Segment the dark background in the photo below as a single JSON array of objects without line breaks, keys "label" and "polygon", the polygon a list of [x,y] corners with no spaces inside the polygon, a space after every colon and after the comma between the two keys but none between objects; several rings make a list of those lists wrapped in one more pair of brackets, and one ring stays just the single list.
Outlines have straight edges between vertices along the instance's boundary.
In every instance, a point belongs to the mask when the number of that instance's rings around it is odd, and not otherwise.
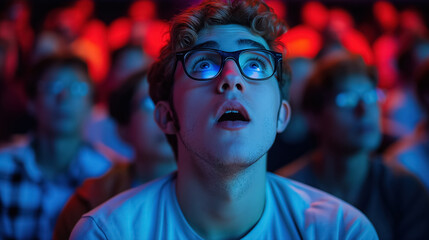
[{"label": "dark background", "polygon": [[[346,9],[354,17],[357,25],[367,22],[372,22],[372,6],[375,1],[367,0],[323,0],[322,2],[327,8],[336,7],[340,7]],[[127,14],[127,10],[132,0],[94,0],[95,6],[95,17],[108,24],[114,19]],[[36,31],[40,29],[42,21],[49,11],[54,8],[66,6],[75,1],[72,0],[28,0],[32,10],[31,18],[33,27]],[[153,0],[157,3],[158,9],[158,17],[162,19],[167,20],[180,11],[192,4],[195,0],[191,1],[179,0]],[[429,22],[429,0],[393,0],[392,3],[400,10],[411,8],[417,9],[424,18],[427,26]],[[295,0],[285,0],[284,2],[287,7],[286,14],[286,21],[291,26],[297,25],[300,21],[300,10],[304,3],[309,1]],[[0,9],[5,9],[12,0],[0,0]]]}]

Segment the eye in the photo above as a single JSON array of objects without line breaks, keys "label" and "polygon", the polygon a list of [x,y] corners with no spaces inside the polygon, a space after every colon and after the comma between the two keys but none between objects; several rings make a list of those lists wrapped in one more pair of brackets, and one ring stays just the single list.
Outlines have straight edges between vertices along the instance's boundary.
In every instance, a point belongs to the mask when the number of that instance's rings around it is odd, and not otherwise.
[{"label": "eye", "polygon": [[378,99],[377,92],[376,90],[372,90],[374,91],[370,91],[366,93],[362,96],[362,100],[363,99],[365,103],[370,104],[377,102]]},{"label": "eye", "polygon": [[355,93],[349,92],[344,92],[340,93],[336,96],[335,101],[336,105],[339,107],[347,108],[356,106],[359,100],[359,98]]},{"label": "eye", "polygon": [[45,83],[41,85],[41,91],[47,94],[54,95],[58,94],[59,93],[65,88],[65,84],[64,81],[58,80],[54,80],[56,81],[50,81]]},{"label": "eye", "polygon": [[251,71],[258,71],[256,72],[264,71],[266,68],[266,64],[262,59],[258,58],[254,58],[246,61],[245,65],[243,66],[243,70],[246,71],[246,70]]},{"label": "eye", "polygon": [[73,95],[78,96],[83,96],[87,95],[89,91],[89,87],[87,83],[83,82],[75,82],[73,83],[72,84],[70,90]]},{"label": "eye", "polygon": [[272,75],[274,71],[274,66],[275,61],[273,56],[269,53],[264,51],[258,50],[249,50],[241,53],[239,57],[240,66],[243,73],[246,77],[253,79],[263,79],[268,77]]},{"label": "eye", "polygon": [[203,58],[201,59],[196,61],[193,68],[192,67],[193,71],[204,71],[210,69],[213,65],[213,63],[209,60],[205,58]]}]

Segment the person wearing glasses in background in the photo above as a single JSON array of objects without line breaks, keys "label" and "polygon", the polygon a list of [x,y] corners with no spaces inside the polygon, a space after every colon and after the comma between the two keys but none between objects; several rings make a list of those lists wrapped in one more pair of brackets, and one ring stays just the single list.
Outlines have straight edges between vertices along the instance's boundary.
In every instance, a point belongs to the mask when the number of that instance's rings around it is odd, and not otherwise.
[{"label": "person wearing glasses in background", "polygon": [[275,41],[287,29],[263,1],[206,1],[181,13],[172,20],[170,39],[149,74],[150,94],[155,103],[155,120],[166,135],[175,153],[179,171],[116,196],[82,217],[72,232],[71,239],[286,239],[378,239],[374,228],[364,215],[346,203],[327,194],[298,183],[266,172],[267,152],[273,143],[276,135],[286,127],[290,114],[290,108],[281,90],[287,79],[282,60]]},{"label": "person wearing glasses in background", "polygon": [[104,156],[83,140],[81,131],[92,104],[92,86],[86,63],[79,58],[68,55],[46,57],[34,66],[34,71],[26,83],[26,90],[29,100],[28,107],[36,121],[36,127],[33,135],[26,141],[17,143],[0,150],[0,239],[51,239],[57,217],[67,200],[79,185],[86,179],[104,174],[111,167],[111,162]]},{"label": "person wearing glasses in background", "polygon": [[109,98],[109,114],[114,120],[117,125],[118,132],[122,139],[133,148],[135,155],[131,162],[125,161],[115,161],[116,163],[109,172],[98,178],[92,178],[85,181],[76,191],[69,200],[59,216],[55,229],[53,239],[69,239],[72,230],[74,226],[83,214],[91,210],[110,198],[119,193],[154,179],[168,174],[176,170],[176,163],[173,152],[167,141],[166,137],[156,124],[154,118],[154,112],[155,106],[149,95],[149,85],[147,81],[147,70],[143,69],[133,74],[129,77],[116,89],[111,94]]},{"label": "person wearing glasses in background", "polygon": [[287,165],[275,173],[293,179],[325,191],[352,204],[364,213],[374,225],[380,239],[427,239],[429,235],[429,196],[420,182],[412,175],[402,169],[391,168],[382,163],[381,157],[374,154],[381,140],[380,115],[376,86],[377,80],[374,70],[366,65],[360,56],[344,53],[337,53],[325,57],[317,63],[317,67],[308,81],[304,91],[302,106],[312,128],[319,140],[319,146],[317,150]]}]

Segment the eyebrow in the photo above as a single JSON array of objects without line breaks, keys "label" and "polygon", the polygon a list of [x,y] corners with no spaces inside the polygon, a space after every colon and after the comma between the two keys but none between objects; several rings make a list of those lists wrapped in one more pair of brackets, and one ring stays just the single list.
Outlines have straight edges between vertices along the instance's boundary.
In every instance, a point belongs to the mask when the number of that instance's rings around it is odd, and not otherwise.
[{"label": "eyebrow", "polygon": [[202,43],[194,46],[192,49],[208,48],[212,48],[219,49],[220,47],[220,46],[217,42],[213,41],[208,41],[203,43]]},{"label": "eyebrow", "polygon": [[245,45],[256,48],[261,49],[265,49],[266,51],[266,47],[260,43],[253,40],[247,39],[240,39],[237,41],[238,45]]},{"label": "eyebrow", "polygon": [[[253,48],[262,49],[266,49],[266,47],[260,43],[253,40],[247,39],[239,39],[238,41],[237,39],[237,44],[243,46],[243,45],[252,47]],[[208,41],[203,43],[195,45],[192,49],[209,48],[213,48],[218,49],[220,48],[220,44],[218,42],[214,41]]]}]

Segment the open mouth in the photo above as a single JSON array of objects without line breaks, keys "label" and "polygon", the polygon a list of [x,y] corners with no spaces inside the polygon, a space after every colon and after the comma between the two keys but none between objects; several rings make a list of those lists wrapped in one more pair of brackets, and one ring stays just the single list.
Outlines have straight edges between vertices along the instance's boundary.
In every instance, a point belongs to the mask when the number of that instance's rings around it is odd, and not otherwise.
[{"label": "open mouth", "polygon": [[248,126],[252,119],[250,118],[246,108],[238,101],[225,101],[222,105],[218,110],[216,115],[217,117],[217,126],[221,128],[226,130],[233,131],[240,130]]},{"label": "open mouth", "polygon": [[218,122],[231,121],[243,121],[247,122],[250,120],[238,110],[229,110],[225,111],[218,120]]}]

